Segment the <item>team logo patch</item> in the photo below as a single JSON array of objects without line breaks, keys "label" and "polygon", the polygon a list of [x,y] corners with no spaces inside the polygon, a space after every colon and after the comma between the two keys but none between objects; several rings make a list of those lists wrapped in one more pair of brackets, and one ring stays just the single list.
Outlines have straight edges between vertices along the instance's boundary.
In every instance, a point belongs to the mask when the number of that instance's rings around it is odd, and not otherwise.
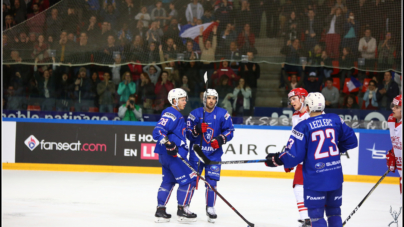
[{"label": "team logo patch", "polygon": [[300,140],[303,140],[304,134],[293,129],[292,131],[292,135],[296,138]]},{"label": "team logo patch", "polygon": [[229,116],[230,117],[229,113],[226,112],[225,117],[224,115],[225,120],[228,120]]},{"label": "team logo patch", "polygon": [[205,142],[209,144],[210,143],[212,139],[214,134],[214,130],[212,128],[208,127],[206,132],[204,133],[204,137],[203,137],[205,141]]},{"label": "team logo patch", "polygon": [[192,120],[193,122],[195,120],[195,116],[191,114],[190,113],[188,118]]},{"label": "team logo patch", "polygon": [[167,112],[165,113],[164,113],[162,117],[164,117],[171,118],[174,122],[176,120],[176,116],[174,114]]},{"label": "team logo patch", "polygon": [[320,169],[324,168],[325,164],[321,162],[317,163],[316,162],[315,167],[316,169]]},{"label": "team logo patch", "polygon": [[218,166],[211,166],[210,169],[215,172],[219,172],[220,171],[220,167]]},{"label": "team logo patch", "polygon": [[197,176],[197,174],[193,172],[189,174],[189,176],[191,179]]},{"label": "team logo patch", "polygon": [[39,145],[39,141],[37,140],[35,136],[32,135],[28,137],[24,142],[25,145],[32,151]]},{"label": "team logo patch", "polygon": [[340,117],[342,125],[343,124],[345,123],[343,119]]}]

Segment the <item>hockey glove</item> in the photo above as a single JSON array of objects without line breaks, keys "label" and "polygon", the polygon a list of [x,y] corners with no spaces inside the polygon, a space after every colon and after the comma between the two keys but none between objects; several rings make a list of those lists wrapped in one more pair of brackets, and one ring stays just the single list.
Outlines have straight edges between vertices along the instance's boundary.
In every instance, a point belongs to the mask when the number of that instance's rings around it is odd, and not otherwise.
[{"label": "hockey glove", "polygon": [[283,163],[279,157],[279,153],[280,155],[279,151],[278,153],[269,153],[266,157],[267,161],[265,162],[266,166],[271,167],[276,167],[282,165],[283,165]]},{"label": "hockey glove", "polygon": [[226,138],[225,136],[220,134],[220,135],[215,138],[211,141],[211,144],[212,148],[217,149],[222,146],[222,145],[226,143]]},{"label": "hockey glove", "polygon": [[171,142],[172,143],[168,142],[165,144],[167,153],[168,154],[174,157],[177,157],[178,149],[175,143]]},{"label": "hockey glove", "polygon": [[202,133],[205,133],[207,131],[208,125],[207,123],[201,123],[196,125],[195,125],[193,130],[192,132],[194,136],[196,136]]},{"label": "hockey glove", "polygon": [[396,169],[396,164],[395,155],[393,151],[391,150],[389,150],[386,156],[386,160],[388,168],[390,169],[390,171],[394,173]]},{"label": "hockey glove", "polygon": [[293,166],[292,168],[284,168],[284,171],[287,173],[292,172],[290,171],[294,170]]}]

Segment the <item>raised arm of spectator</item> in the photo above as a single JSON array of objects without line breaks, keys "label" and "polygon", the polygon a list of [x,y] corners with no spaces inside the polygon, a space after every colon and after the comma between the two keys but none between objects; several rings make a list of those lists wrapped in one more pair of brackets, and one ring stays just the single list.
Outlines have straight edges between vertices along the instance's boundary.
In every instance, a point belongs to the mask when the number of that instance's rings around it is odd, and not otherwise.
[{"label": "raised arm of spectator", "polygon": [[199,47],[202,53],[203,51],[204,49],[205,51],[205,47],[203,41],[203,33],[204,27],[202,26],[200,27],[199,42]]},{"label": "raised arm of spectator", "polygon": [[165,62],[164,54],[161,43],[159,46],[159,51],[160,61],[163,67],[164,68],[168,66],[164,63],[162,62]]},{"label": "raised arm of spectator", "polygon": [[214,26],[212,30],[213,32],[213,36],[212,47],[215,52],[217,45],[217,26]]},{"label": "raised arm of spectator", "polygon": [[302,69],[303,69],[300,75],[300,80],[298,82],[297,87],[304,87],[305,71],[305,65],[302,65]]}]

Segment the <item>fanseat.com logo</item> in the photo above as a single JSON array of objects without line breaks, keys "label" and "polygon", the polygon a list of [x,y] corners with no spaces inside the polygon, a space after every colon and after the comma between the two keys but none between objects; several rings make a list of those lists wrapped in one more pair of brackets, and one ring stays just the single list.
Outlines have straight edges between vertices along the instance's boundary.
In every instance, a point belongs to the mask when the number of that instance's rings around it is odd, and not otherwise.
[{"label": "fanseat.com logo", "polygon": [[74,151],[81,151],[102,152],[106,152],[107,148],[106,144],[94,143],[85,143],[83,144],[79,141],[70,143],[64,142],[65,143],[59,142],[48,142],[44,140],[39,141],[34,135],[30,135],[24,142],[25,145],[32,151],[37,147],[40,145],[40,149],[43,150],[60,150],[69,151],[67,150]]}]

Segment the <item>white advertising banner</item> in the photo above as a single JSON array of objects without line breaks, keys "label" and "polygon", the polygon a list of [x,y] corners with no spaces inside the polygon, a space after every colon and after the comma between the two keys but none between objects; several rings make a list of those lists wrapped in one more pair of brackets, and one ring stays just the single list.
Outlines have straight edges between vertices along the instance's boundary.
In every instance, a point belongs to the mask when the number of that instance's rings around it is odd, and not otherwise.
[{"label": "white advertising banner", "polygon": [[3,121],[2,124],[2,163],[15,163],[15,153],[16,147],[15,149],[16,139],[16,122]]},{"label": "white advertising banner", "polygon": [[[290,130],[252,129],[236,128],[233,139],[223,146],[224,155],[222,157],[222,161],[243,160],[249,160],[264,159],[268,153],[280,152],[287,143],[290,136]],[[250,163],[246,164],[222,164],[222,170],[237,170],[260,171],[282,172],[285,170],[281,167],[275,168],[269,168],[263,163]],[[354,175],[358,175],[358,148],[348,151],[349,159],[347,155],[342,155],[342,165],[344,174]],[[359,133],[356,133],[358,140],[359,142]]]}]

